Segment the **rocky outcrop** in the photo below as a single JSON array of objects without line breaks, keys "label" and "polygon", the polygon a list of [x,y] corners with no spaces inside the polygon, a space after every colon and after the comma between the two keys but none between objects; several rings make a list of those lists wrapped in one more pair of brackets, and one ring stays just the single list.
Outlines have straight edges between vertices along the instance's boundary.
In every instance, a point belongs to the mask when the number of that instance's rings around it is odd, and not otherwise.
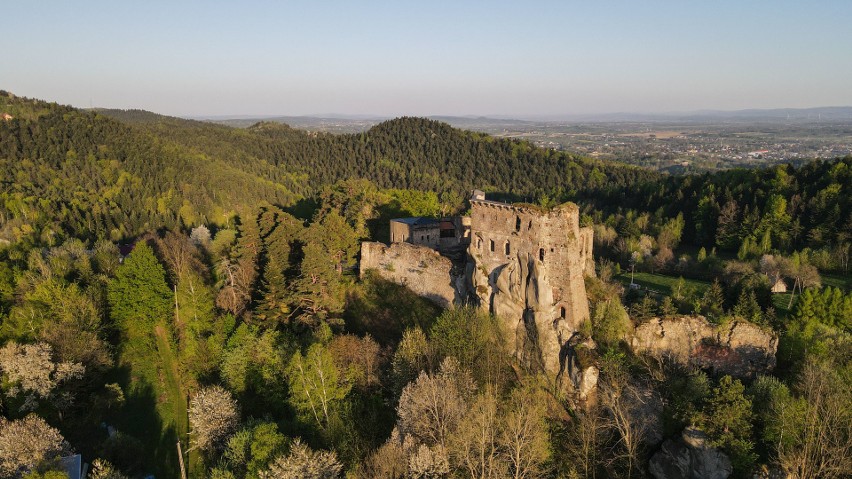
[{"label": "rocky outcrop", "polygon": [[373,269],[382,277],[392,282],[406,286],[418,295],[428,298],[444,308],[451,307],[457,299],[463,295],[464,279],[463,275],[455,274],[452,262],[431,248],[407,243],[394,243],[389,246],[378,242],[363,242],[361,248],[360,273],[362,277],[367,270]]},{"label": "rocky outcrop", "polygon": [[637,326],[634,331],[630,343],[634,352],[666,357],[685,365],[692,365],[711,370],[715,373],[743,377],[752,377],[759,373],[766,372],[774,368],[776,361],[775,355],[778,343],[778,336],[755,325],[744,321],[733,321],[721,326],[711,324],[702,316],[670,318],[654,318]]},{"label": "rocky outcrop", "polygon": [[666,440],[659,451],[652,456],[649,463],[649,472],[657,479],[726,479],[732,474],[732,465],[728,456],[716,448],[709,446],[707,435],[699,429],[693,428],[686,428],[680,438]]},{"label": "rocky outcrop", "polygon": [[596,343],[590,338],[581,339],[576,333],[568,342],[566,349],[567,351],[565,371],[558,377],[564,388],[571,392],[581,401],[586,401],[595,393],[600,372],[597,363]]},{"label": "rocky outcrop", "polygon": [[574,332],[565,321],[554,320],[552,288],[540,274],[538,265],[525,254],[519,254],[514,260],[496,268],[490,278],[485,275],[482,268],[475,267],[473,285],[480,294],[481,304],[490,305],[490,309],[503,323],[503,329],[508,333],[509,347],[522,362],[529,364],[538,364],[555,376],[563,370],[564,355],[562,349]]}]

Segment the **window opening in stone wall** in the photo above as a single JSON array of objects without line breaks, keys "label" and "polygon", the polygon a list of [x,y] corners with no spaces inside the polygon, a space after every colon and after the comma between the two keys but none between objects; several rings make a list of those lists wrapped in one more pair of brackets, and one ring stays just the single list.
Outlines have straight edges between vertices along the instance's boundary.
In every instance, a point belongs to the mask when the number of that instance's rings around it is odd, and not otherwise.
[{"label": "window opening in stone wall", "polygon": [[540,248],[539,253],[539,260],[543,262],[544,260],[545,254],[545,250],[542,248]]},{"label": "window opening in stone wall", "polygon": [[494,240],[489,240],[490,242],[490,251],[493,252],[495,251],[495,244]]},{"label": "window opening in stone wall", "polygon": [[430,235],[426,235],[426,241],[428,242],[430,239]]},{"label": "window opening in stone wall", "polygon": [[519,232],[521,228],[521,219],[518,215],[516,218],[516,222],[515,229]]},{"label": "window opening in stone wall", "polygon": [[480,238],[478,238],[477,243],[477,249],[482,250],[482,239]]},{"label": "window opening in stone wall", "polygon": [[531,230],[533,225],[532,222],[532,220],[530,220],[528,226],[528,230]]},{"label": "window opening in stone wall", "polygon": [[564,306],[562,307],[560,307],[560,317],[563,319],[567,318],[566,317],[566,310]]},{"label": "window opening in stone wall", "polygon": [[505,244],[505,254],[508,255],[510,254],[510,243],[508,240]]}]

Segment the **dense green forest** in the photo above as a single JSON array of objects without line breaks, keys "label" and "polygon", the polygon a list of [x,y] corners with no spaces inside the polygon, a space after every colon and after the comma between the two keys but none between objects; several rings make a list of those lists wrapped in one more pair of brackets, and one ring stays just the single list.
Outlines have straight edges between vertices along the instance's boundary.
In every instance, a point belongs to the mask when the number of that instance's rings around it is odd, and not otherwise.
[{"label": "dense green forest", "polygon": [[[84,111],[0,92],[0,111],[13,117],[0,122],[0,478],[63,478],[56,460],[74,450],[94,465],[90,478],[181,477],[181,463],[190,478],[425,478],[650,477],[649,457],[687,428],[704,430],[710,444],[730,457],[735,478],[782,471],[796,478],[848,477],[852,469],[852,297],[849,269],[852,237],[852,159],[691,176],[668,176],[634,167],[540,149],[524,141],[497,139],[420,118],[400,118],[355,135],[312,134],[269,122],[239,129],[136,111]],[[468,191],[483,188],[496,200],[535,202],[546,208],[570,199],[581,206],[583,224],[594,228],[597,271],[586,283],[593,320],[579,334],[596,342],[599,349],[583,358],[600,368],[600,401],[581,405],[566,396],[540,371],[526,367],[506,352],[498,320],[473,306],[443,310],[407,289],[372,274],[356,277],[360,240],[387,241],[387,219],[400,216],[438,216],[465,212]],[[649,318],[698,314],[719,328],[733,321],[750,322],[778,336],[778,365],[771,375],[736,378],[633,353],[627,342],[632,327]],[[772,295],[775,282],[786,282],[792,292]],[[623,287],[634,276],[654,288]]]}]

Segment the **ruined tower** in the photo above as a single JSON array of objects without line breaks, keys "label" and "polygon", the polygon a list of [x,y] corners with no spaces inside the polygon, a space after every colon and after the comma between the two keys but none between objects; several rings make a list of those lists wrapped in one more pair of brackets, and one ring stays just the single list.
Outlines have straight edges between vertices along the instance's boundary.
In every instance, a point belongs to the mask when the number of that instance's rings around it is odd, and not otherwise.
[{"label": "ruined tower", "polygon": [[510,346],[521,360],[529,364],[538,364],[556,377],[563,377],[571,337],[590,316],[584,281],[585,274],[593,271],[592,248],[592,228],[579,228],[579,208],[574,203],[566,203],[551,209],[545,209],[535,205],[511,204],[486,200],[483,192],[475,191],[471,199],[471,242],[469,248],[468,276],[472,290],[482,306],[500,318],[509,334]]}]

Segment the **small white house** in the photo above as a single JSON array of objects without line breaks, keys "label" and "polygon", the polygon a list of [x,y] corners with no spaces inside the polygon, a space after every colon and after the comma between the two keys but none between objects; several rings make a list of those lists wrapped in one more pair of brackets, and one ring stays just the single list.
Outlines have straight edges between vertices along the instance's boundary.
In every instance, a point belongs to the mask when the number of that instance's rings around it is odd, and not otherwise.
[{"label": "small white house", "polygon": [[771,292],[774,293],[786,293],[787,291],[787,286],[783,279],[782,278],[778,278],[771,288]]}]

